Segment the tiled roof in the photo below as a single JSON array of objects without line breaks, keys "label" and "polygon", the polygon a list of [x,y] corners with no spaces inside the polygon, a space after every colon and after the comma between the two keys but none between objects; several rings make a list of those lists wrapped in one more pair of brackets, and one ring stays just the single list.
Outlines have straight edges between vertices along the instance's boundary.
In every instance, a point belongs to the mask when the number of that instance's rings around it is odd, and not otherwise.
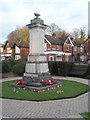
[{"label": "tiled roof", "polygon": [[9,41],[7,40],[4,46],[4,50],[7,44],[7,41],[12,49],[13,48],[14,48],[15,45],[19,46],[17,47],[22,47],[29,48],[29,43],[27,42],[21,41],[17,43],[16,43],[13,41]]},{"label": "tiled roof", "polygon": [[59,39],[49,35],[45,35],[45,38],[52,44],[59,45],[63,45],[65,42],[68,36],[66,36],[62,38]]},{"label": "tiled roof", "polygon": [[10,46],[12,48],[13,48],[15,44],[16,43],[12,41],[8,41],[8,39],[5,43],[4,48],[4,50],[7,44],[8,42]]},{"label": "tiled roof", "polygon": [[62,45],[63,45],[68,37],[69,36],[65,36],[61,38],[60,39]]},{"label": "tiled roof", "polygon": [[[63,45],[64,44],[66,40],[69,36],[65,36],[59,39],[58,39],[54,37],[49,35],[45,35],[45,38],[52,44],[59,45]],[[73,41],[73,38],[71,36],[70,38],[74,46],[80,47],[81,45],[81,43],[77,41]]]},{"label": "tiled roof", "polygon": [[82,43],[85,44],[88,40],[90,43],[90,37],[89,37]]},{"label": "tiled roof", "polygon": [[61,44],[60,40],[54,37],[49,35],[45,35],[45,37],[51,44],[60,45]]},{"label": "tiled roof", "polygon": [[73,41],[73,45],[79,47],[81,46],[81,43],[77,41]]},{"label": "tiled roof", "polygon": [[0,43],[0,47],[4,47],[4,44]]},{"label": "tiled roof", "polygon": [[22,47],[29,48],[29,43],[24,41],[21,41],[15,45],[19,46],[17,47]]}]

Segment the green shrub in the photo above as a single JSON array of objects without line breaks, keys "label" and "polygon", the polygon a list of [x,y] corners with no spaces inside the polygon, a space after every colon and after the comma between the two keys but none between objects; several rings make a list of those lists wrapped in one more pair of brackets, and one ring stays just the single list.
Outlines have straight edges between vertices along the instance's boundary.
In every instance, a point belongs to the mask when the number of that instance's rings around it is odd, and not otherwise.
[{"label": "green shrub", "polygon": [[12,67],[19,62],[13,59],[9,59],[11,60],[7,60],[10,62],[11,66]]},{"label": "green shrub", "polygon": [[56,62],[52,61],[54,62],[50,61],[49,64],[49,70],[52,76],[53,75],[66,76],[68,75],[69,71],[71,71],[72,67],[73,64],[70,62],[58,62],[54,61]]},{"label": "green shrub", "polygon": [[21,76],[22,76],[25,71],[25,69],[26,61],[20,61],[15,65],[13,67],[13,72]]},{"label": "green shrub", "polygon": [[58,72],[57,63],[53,61],[48,63],[49,65],[49,72],[53,75],[58,75]]},{"label": "green shrub", "polygon": [[12,59],[8,59],[10,60],[4,60],[1,62],[0,63],[0,72],[5,73],[12,71],[13,71],[13,66],[23,62],[25,62],[25,60],[17,60],[19,61]]},{"label": "green shrub", "polygon": [[11,65],[9,61],[7,60],[3,61],[2,62],[2,73],[6,73],[10,71],[11,69]]},{"label": "green shrub", "polygon": [[0,73],[2,73],[2,62],[0,60]]},{"label": "green shrub", "polygon": [[90,79],[90,68],[89,65],[87,71],[86,76],[84,76],[84,78],[89,79]]}]

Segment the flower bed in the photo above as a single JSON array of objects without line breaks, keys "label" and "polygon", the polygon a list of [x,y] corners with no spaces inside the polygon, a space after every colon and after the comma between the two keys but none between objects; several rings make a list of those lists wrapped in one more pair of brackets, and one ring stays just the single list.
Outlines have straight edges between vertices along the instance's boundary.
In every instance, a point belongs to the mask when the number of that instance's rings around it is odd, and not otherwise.
[{"label": "flower bed", "polygon": [[4,82],[1,84],[0,82],[0,87],[2,84],[2,96],[0,97],[12,99],[25,100],[34,101],[38,101],[53,100],[61,99],[72,98],[78,96],[86,92],[87,92],[87,85],[84,85],[84,84],[72,81],[63,80],[59,80],[57,81],[65,85],[62,85],[64,86],[58,88],[58,87],[54,89],[52,89],[48,91],[38,92],[34,92],[29,90],[25,90],[22,88],[18,88],[14,89],[14,88],[9,86],[10,83],[16,82],[17,81],[12,81]]}]

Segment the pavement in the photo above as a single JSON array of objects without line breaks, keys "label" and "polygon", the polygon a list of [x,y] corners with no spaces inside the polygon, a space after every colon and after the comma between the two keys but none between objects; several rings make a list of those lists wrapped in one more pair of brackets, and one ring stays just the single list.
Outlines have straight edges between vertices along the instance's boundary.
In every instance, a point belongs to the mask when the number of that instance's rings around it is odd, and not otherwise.
[{"label": "pavement", "polygon": [[[2,114],[3,118],[83,118],[80,115],[80,113],[84,112],[88,112],[88,93],[86,93],[78,97],[70,99],[55,100],[51,101],[46,101],[40,102],[17,100],[5,99],[1,99],[0,97],[0,103],[2,103]],[[75,81],[80,82],[85,84],[88,85],[88,80],[86,79],[71,77],[55,77],[53,78],[60,79]],[[17,77],[13,78],[6,78],[1,80],[0,78],[0,82],[5,81],[19,79],[23,78],[21,77]]]}]

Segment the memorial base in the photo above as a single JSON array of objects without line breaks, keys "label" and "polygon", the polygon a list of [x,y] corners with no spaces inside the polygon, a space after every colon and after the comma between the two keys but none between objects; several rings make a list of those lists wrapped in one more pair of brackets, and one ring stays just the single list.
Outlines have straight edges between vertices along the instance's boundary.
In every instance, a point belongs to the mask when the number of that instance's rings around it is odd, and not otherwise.
[{"label": "memorial base", "polygon": [[42,79],[46,81],[46,80],[51,79],[51,75],[49,74],[48,63],[47,61],[46,63],[46,56],[43,54],[39,54],[41,55],[29,55],[28,58],[28,62],[26,64],[25,72],[23,76],[23,80],[25,81],[25,79],[30,79],[30,77],[34,79],[35,82],[40,82],[41,79],[42,81]]}]

